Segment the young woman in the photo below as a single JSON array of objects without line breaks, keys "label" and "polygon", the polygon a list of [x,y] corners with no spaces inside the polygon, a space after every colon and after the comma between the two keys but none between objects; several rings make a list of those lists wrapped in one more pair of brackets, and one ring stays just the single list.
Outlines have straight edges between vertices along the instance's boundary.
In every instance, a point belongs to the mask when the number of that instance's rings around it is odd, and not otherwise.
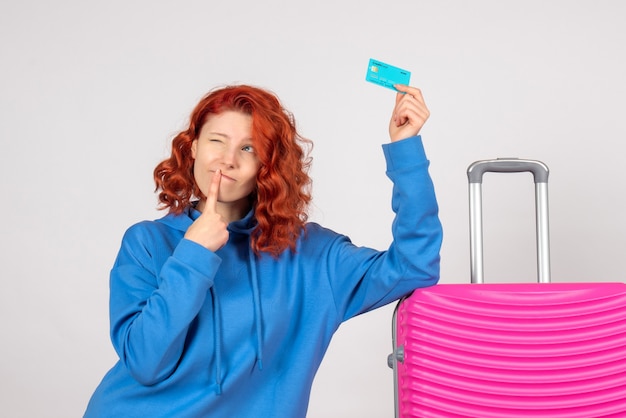
[{"label": "young woman", "polygon": [[297,134],[294,120],[272,93],[256,87],[238,85],[214,90],[201,100],[192,113],[188,128],[174,137],[171,156],[156,167],[154,174],[161,204],[170,212],[160,220],[140,222],[127,230],[110,276],[111,339],[120,359],[107,374],[91,398],[84,417],[166,417],[283,418],[305,417],[313,379],[333,334],[343,321],[396,300],[416,288],[436,284],[439,274],[439,253],[442,235],[436,200],[419,131],[430,114],[418,89],[400,85],[389,127],[391,143],[383,145],[388,177],[394,182],[392,205],[396,215],[392,228],[394,241],[386,252],[356,246],[346,237],[308,221],[306,212],[310,197],[306,141]]}]

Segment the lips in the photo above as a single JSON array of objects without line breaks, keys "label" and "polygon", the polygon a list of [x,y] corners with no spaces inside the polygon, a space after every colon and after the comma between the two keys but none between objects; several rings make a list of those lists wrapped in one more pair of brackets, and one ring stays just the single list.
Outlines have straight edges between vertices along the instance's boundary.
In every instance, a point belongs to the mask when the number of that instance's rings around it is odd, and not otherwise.
[{"label": "lips", "polygon": [[[221,180],[233,181],[233,182],[237,180],[227,175],[225,175],[222,171],[221,176]],[[213,174],[215,174],[215,171],[212,171]]]}]

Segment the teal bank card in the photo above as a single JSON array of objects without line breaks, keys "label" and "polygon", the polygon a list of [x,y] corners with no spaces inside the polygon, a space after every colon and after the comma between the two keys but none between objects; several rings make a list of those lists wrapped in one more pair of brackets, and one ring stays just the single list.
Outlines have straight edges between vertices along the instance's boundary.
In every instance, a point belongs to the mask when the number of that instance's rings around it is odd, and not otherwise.
[{"label": "teal bank card", "polygon": [[395,84],[409,85],[411,73],[408,71],[382,62],[374,59],[370,59],[366,76],[366,81],[368,81],[382,86],[397,91],[393,86]]}]

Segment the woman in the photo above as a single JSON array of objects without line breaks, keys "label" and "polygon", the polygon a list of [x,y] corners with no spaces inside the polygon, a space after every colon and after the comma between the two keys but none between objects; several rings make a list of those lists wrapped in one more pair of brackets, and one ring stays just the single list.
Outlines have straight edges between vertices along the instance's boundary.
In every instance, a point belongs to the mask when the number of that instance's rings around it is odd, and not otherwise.
[{"label": "woman", "polygon": [[307,221],[306,210],[310,199],[306,141],[298,135],[293,118],[272,93],[252,86],[238,85],[214,90],[201,100],[192,113],[188,129],[174,137],[171,157],[158,165],[154,173],[161,204],[170,212],[159,220],[141,222],[128,229],[110,275],[111,340],[120,358],[93,394],[84,417],[305,417],[313,379],[334,332],[344,320],[396,300],[416,288],[436,284],[439,273],[439,253],[442,235],[435,196],[419,131],[430,114],[418,89],[400,85],[389,127],[391,143],[383,145],[389,176],[394,183],[392,206],[397,215],[392,227],[394,241],[386,252],[353,245],[347,237]]}]

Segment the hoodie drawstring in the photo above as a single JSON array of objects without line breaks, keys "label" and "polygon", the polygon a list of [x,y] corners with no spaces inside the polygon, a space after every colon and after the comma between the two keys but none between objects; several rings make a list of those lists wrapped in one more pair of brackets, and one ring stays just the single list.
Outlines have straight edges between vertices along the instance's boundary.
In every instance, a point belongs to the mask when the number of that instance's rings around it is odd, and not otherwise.
[{"label": "hoodie drawstring", "polygon": [[262,332],[262,318],[260,294],[256,266],[255,254],[249,247],[249,258],[251,273],[251,278],[253,294],[254,308],[254,312],[257,342],[257,365],[259,370],[262,370],[263,366],[263,355]]},{"label": "hoodie drawstring", "polygon": [[215,369],[215,378],[217,387],[216,391],[219,396],[222,392],[221,373],[222,352],[221,348],[222,334],[220,313],[219,300],[216,296],[214,291],[214,287],[210,287],[210,291],[213,307],[213,316],[214,339],[215,361],[216,364]]}]

